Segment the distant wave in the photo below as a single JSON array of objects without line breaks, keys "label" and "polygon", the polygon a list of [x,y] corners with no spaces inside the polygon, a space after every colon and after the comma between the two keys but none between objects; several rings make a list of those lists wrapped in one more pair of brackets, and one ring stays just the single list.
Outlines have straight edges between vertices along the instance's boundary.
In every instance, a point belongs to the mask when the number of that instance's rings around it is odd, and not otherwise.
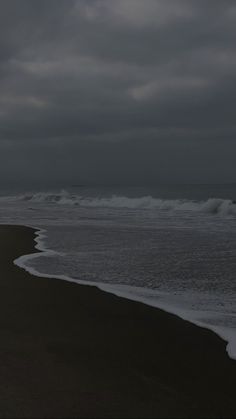
[{"label": "distant wave", "polygon": [[119,208],[140,209],[153,210],[178,211],[188,211],[203,212],[211,214],[232,215],[236,215],[236,204],[232,200],[228,200],[217,198],[210,198],[205,201],[196,201],[177,199],[178,200],[161,199],[150,196],[146,196],[134,198],[114,195],[110,197],[85,197],[81,195],[73,194],[63,190],[59,193],[52,193],[40,192],[32,194],[27,194],[15,196],[0,197],[0,202],[4,202],[25,201],[42,203],[64,205],[87,207],[108,208]]}]

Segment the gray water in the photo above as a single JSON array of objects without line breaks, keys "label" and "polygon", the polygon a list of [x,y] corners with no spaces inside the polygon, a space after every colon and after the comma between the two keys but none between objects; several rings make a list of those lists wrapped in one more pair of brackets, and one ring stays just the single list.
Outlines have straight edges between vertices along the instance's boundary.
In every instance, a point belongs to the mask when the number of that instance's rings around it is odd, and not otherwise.
[{"label": "gray water", "polygon": [[233,202],[236,196],[236,184],[226,185],[161,185],[154,187],[125,188],[117,187],[70,187],[62,191],[33,192],[3,193],[0,199],[0,221],[4,223],[26,224],[46,230],[46,235],[40,237],[40,246],[55,251],[54,255],[46,252],[36,258],[24,259],[24,266],[42,274],[71,278],[79,282],[98,284],[101,288],[114,293],[171,311],[191,321],[215,331],[229,342],[228,351],[232,357],[236,357],[236,304],[235,300],[236,286],[236,206]]}]

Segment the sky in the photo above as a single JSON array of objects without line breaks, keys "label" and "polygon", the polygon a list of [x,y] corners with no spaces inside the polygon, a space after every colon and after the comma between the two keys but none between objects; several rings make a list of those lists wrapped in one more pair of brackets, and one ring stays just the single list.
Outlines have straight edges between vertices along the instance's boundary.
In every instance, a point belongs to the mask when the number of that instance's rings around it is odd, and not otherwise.
[{"label": "sky", "polygon": [[89,184],[152,185],[160,183],[211,183],[236,181],[236,2],[232,0],[24,0],[1,0],[0,5],[0,185],[30,185]]}]

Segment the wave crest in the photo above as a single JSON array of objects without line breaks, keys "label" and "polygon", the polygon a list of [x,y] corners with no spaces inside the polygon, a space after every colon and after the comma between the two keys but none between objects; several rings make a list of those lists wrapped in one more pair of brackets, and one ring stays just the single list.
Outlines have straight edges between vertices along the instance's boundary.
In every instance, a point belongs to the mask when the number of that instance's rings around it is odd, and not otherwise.
[{"label": "wave crest", "polygon": [[108,208],[122,208],[135,209],[154,210],[177,211],[198,211],[212,214],[231,215],[236,215],[236,204],[234,201],[217,198],[210,198],[205,201],[177,200],[155,198],[151,196],[146,196],[134,198],[123,196],[114,195],[110,197],[85,197],[81,195],[73,194],[63,190],[59,193],[38,192],[38,193],[7,197],[1,197],[0,201],[5,202],[24,201],[53,204],[64,205],[87,207]]}]

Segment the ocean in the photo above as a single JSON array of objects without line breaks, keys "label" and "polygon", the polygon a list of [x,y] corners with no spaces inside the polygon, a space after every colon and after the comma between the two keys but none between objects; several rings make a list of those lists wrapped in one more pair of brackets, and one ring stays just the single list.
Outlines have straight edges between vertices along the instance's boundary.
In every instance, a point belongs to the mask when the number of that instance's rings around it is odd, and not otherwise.
[{"label": "ocean", "polygon": [[34,227],[39,230],[37,237],[37,248],[44,252],[20,257],[15,263],[36,275],[58,278],[98,287],[107,292],[163,309],[200,326],[213,330],[227,342],[227,351],[230,357],[236,360],[236,184],[206,185],[181,185],[177,184],[137,187],[88,187],[76,185],[57,190],[25,191],[1,191],[0,202],[0,222],[6,224],[20,224]]}]

